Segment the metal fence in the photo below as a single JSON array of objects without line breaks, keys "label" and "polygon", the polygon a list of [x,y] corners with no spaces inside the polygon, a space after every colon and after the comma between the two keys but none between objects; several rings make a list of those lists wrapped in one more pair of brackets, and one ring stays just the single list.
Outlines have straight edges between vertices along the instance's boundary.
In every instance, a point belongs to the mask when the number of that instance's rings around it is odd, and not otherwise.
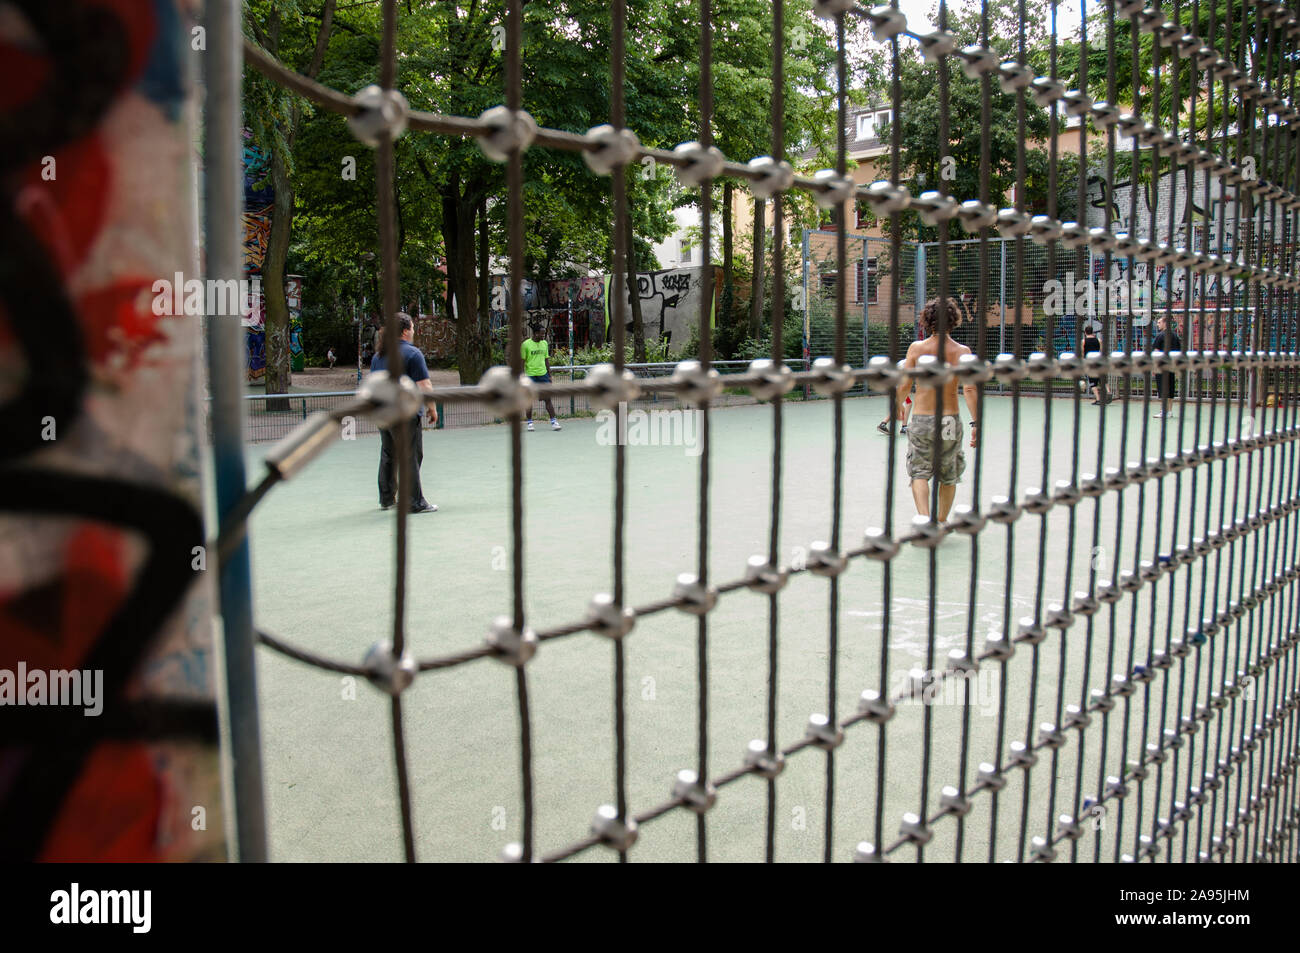
[{"label": "metal fence", "polygon": [[[356,403],[357,391],[336,391],[281,394],[248,394],[243,397],[246,442],[257,444],[277,441],[287,436],[316,412],[337,412]],[[423,429],[465,428],[505,423],[505,419],[480,405],[463,402],[437,402],[439,420],[435,426],[422,419]],[[560,417],[591,416],[598,412],[588,393],[571,393],[566,397],[557,397],[552,402]],[[687,406],[673,392],[654,391],[627,402],[628,407],[672,409]],[[657,362],[625,365],[637,378],[644,381],[669,377],[681,362]],[[552,365],[552,379],[557,382],[581,382],[597,365]],[[713,402],[714,407],[756,403],[756,399],[745,387],[727,388],[724,381],[724,390]],[[365,414],[350,414],[347,421],[353,436],[373,435],[379,432],[372,418]],[[749,367],[749,361],[714,361],[712,365],[723,376],[744,373]],[[807,362],[795,360],[786,362],[796,369],[802,369]],[[535,414],[541,412],[543,405],[539,403],[534,406]],[[210,418],[206,426],[211,434]]]},{"label": "metal fence", "polygon": [[[1035,353],[1054,354],[1078,351],[1084,329],[1092,327],[1107,352],[1150,349],[1162,315],[1173,319],[1184,349],[1249,350],[1257,321],[1256,306],[1246,303],[1244,282],[1195,275],[1188,279],[1171,268],[1109,256],[1085,248],[1058,251],[1052,267],[1044,244],[997,237],[921,243],[902,241],[896,251],[888,238],[847,233],[846,352],[851,367],[865,367],[873,356],[891,355],[900,360],[917,335],[916,322],[924,302],[938,297],[945,274],[949,299],[955,302],[960,323],[949,331],[951,338],[978,351],[977,324],[982,320],[986,328],[985,357],[1009,353],[1023,359]],[[813,360],[834,352],[837,282],[835,231],[804,229],[802,243],[803,295],[800,301],[805,359]],[[1252,382],[1225,361],[1214,376],[1204,369],[1187,374],[1184,382],[1196,392],[1236,399]],[[1296,319],[1294,310],[1271,314],[1264,350],[1285,349],[1281,329]],[[1022,382],[1022,390],[1064,396],[1085,383],[1062,380]],[[891,295],[896,284],[899,298],[896,353],[890,337]],[[1126,380],[1133,394],[1144,396],[1156,384],[1142,375]],[[1113,393],[1127,384],[1123,375],[1106,375],[1106,388]],[[1010,387],[996,379],[987,386],[990,393],[1006,393]],[[981,275],[986,271],[984,306],[981,317]],[[861,384],[852,393],[866,393]]]},{"label": "metal fence", "polygon": [[[392,640],[376,644],[363,661],[322,657],[260,631],[262,645],[318,669],[364,677],[389,698],[401,837],[407,860],[417,858],[402,695],[414,680],[490,659],[514,690],[521,819],[505,859],[558,861],[601,849],[628,860],[642,828],[666,816],[693,817],[695,860],[707,860],[711,810],[721,797],[740,799],[765,835],[762,857],[774,861],[778,785],[790,757],[824,765],[822,844],[824,860],[933,859],[936,830],[955,834],[954,859],[1029,860],[1294,860],[1300,807],[1297,515],[1300,508],[1295,250],[1300,170],[1277,162],[1295,146],[1288,102],[1275,96],[1294,72],[1257,44],[1268,20],[1268,44],[1294,48],[1273,31],[1277,8],[1259,3],[1239,8],[1255,27],[1218,60],[1195,57],[1209,87],[1241,105],[1234,156],[1175,136],[1162,160],[1229,180],[1237,190],[1233,221],[1260,219],[1287,220],[1282,257],[1248,240],[1236,268],[1260,322],[1246,353],[1163,355],[1162,368],[1274,376],[1276,403],[1254,431],[1255,398],[1224,407],[1214,430],[1195,429],[1191,446],[1148,447],[1149,427],[1121,430],[1118,456],[1080,462],[1077,426],[1071,467],[1037,473],[1010,453],[1008,482],[991,492],[980,480],[983,455],[1007,451],[982,439],[975,454],[973,505],[939,519],[937,480],[928,512],[907,520],[896,481],[897,437],[891,435],[882,464],[885,519],[854,540],[843,535],[844,393],[855,384],[942,386],[944,380],[876,365],[871,375],[822,366],[789,374],[776,361],[728,380],[772,398],[771,486],[756,494],[771,514],[758,553],[729,579],[711,579],[710,410],[723,385],[709,374],[710,331],[700,327],[702,361],[642,387],[698,404],[705,416],[698,474],[697,547],[670,596],[640,605],[626,605],[626,447],[615,444],[611,581],[582,618],[540,630],[527,615],[523,582],[527,547],[521,417],[533,395],[521,384],[524,152],[529,147],[581,152],[611,177],[615,275],[622,273],[628,212],[623,166],[650,154],[700,191],[704,260],[711,260],[713,176],[724,172],[774,196],[774,229],[782,233],[782,193],[794,188],[835,209],[841,227],[852,199],[889,203],[893,229],[909,204],[934,213],[963,198],[976,203],[983,225],[1025,234],[1030,223],[1022,181],[1016,208],[998,211],[987,196],[909,196],[896,181],[873,193],[850,182],[843,122],[833,172],[813,178],[779,167],[785,140],[782,83],[786,4],[773,4],[773,159],[720,164],[713,154],[711,3],[700,2],[699,140],[668,152],[623,136],[626,4],[611,5],[611,124],[582,133],[536,128],[522,110],[523,13],[521,0],[509,0],[505,29],[504,105],[475,119],[396,109],[398,3],[384,0],[379,86],[354,99],[304,80],[250,44],[245,53],[259,69],[322,107],[357,118],[377,144],[376,180],[388,329],[395,342],[397,298],[393,139],[405,129],[478,139],[486,154],[507,164],[506,217],[511,261],[510,370],[498,369],[474,388],[436,389],[432,399],[458,400],[507,415],[510,426],[511,599],[483,640],[443,657],[415,659],[405,640],[407,506],[397,505]],[[539,645],[582,636],[611,675],[613,784],[586,831],[571,830],[560,844],[538,844],[533,731],[546,731],[529,700]],[[696,750],[654,804],[629,802],[626,645],[641,617],[680,611],[695,636]],[[1021,115],[1029,98],[1074,110],[1101,129],[1123,123],[1155,158],[1171,118],[1162,103],[1136,103],[1132,117],[1028,69],[1023,13],[1017,62],[1006,63],[990,48],[987,0],[978,44],[966,48],[945,33],[910,33],[899,9],[818,5],[835,20],[839,116],[848,115],[847,21],[865,24],[893,47],[920,39],[944,87],[964,65],[981,78],[986,116],[994,78],[1014,92]],[[830,526],[800,565],[785,565],[778,544],[783,501],[782,393],[805,382],[833,396],[827,436],[833,470]],[[766,717],[754,716],[754,742],[721,765],[710,758],[710,619],[743,599],[758,600],[765,622]],[[825,583],[827,615],[795,623],[826,662],[825,705],[798,725],[777,722],[781,664],[781,592],[790,577],[803,572]],[[1050,543],[1082,568],[1106,521],[1133,499],[1155,532],[1126,539],[1123,520],[1114,519],[1115,574],[1101,577],[1094,559],[1082,591],[1039,570],[1023,617],[1013,604],[1012,556],[1045,566],[1049,511],[1067,518],[1071,531]],[[1013,655],[1029,717],[1012,718],[1003,676],[994,723],[971,724],[969,688],[963,700],[958,763],[936,758],[930,690],[984,669],[1010,674]],[[899,633],[890,616],[894,558],[913,546],[928,554],[925,667],[899,687],[891,679],[887,650]],[[841,695],[840,579],[852,563],[880,584],[879,665],[853,667],[865,688],[852,704]],[[310,417],[268,463],[268,474],[249,497],[224,511],[218,551],[243,538],[247,514],[271,485],[292,478],[337,436],[336,416]],[[997,628],[977,635],[973,611],[963,617],[962,646],[939,658],[937,597],[943,588],[973,607],[981,580],[998,587],[1004,601]],[[555,399],[581,393],[608,406],[627,394],[622,314],[615,318],[615,367],[540,389]],[[1125,4],[1130,30],[1147,29],[1171,57],[1204,45],[1189,20],[1167,30],[1165,11]],[[1037,375],[1042,367],[1017,354],[993,366],[986,358],[959,369],[978,384]],[[835,806],[847,799],[859,808],[857,849],[845,852],[837,839]],[[1275,140],[1264,165],[1272,186],[1242,175],[1241,155],[1259,139]],[[836,365],[856,360],[847,346],[856,314],[836,304],[833,348]],[[839,758],[876,758],[874,777],[846,789],[835,768]],[[1089,42],[1106,50],[1112,102],[1117,59],[1128,53],[1112,22]],[[1104,251],[1131,258],[1174,255],[1169,247],[1119,248],[1114,234],[1096,238]],[[1109,371],[1150,366],[1131,333]],[[1005,543],[1006,560],[978,566],[981,536]],[[1210,276],[1221,262],[1193,253],[1179,269]],[[1066,661],[1085,652],[1078,693],[1066,690]],[[1116,823],[1104,831],[1087,823],[1094,810],[1115,811]],[[917,782],[898,819],[900,778]],[[1064,223],[1047,219],[1045,241],[1059,243]],[[949,128],[949,99],[939,95],[940,130]],[[355,412],[400,409],[395,396]],[[893,86],[892,112],[902,113],[901,86]],[[1263,350],[1275,330],[1281,355]],[[783,300],[779,259],[774,304]]]}]

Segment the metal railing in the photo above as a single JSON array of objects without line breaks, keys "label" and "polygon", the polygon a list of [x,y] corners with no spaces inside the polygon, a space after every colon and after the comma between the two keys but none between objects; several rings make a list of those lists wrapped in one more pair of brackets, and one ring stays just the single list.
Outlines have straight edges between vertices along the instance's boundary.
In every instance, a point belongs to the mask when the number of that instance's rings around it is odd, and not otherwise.
[{"label": "metal railing", "polygon": [[[288,435],[314,412],[335,410],[356,399],[356,391],[327,391],[283,394],[245,394],[242,399],[246,442],[256,444],[278,441]],[[507,422],[483,406],[462,402],[438,405],[439,419],[436,429],[452,429],[501,424]],[[596,412],[586,394],[555,399],[554,406],[560,417],[593,416]],[[680,362],[655,362],[625,365],[639,379],[669,378]],[[655,406],[670,409],[687,406],[674,395],[655,392],[628,403],[637,407]],[[552,366],[552,378],[557,381],[582,381],[596,364]],[[714,403],[714,407],[756,403],[755,399],[746,389],[736,388],[730,392],[726,388]],[[379,431],[369,415],[355,415],[350,422],[353,436],[374,435]],[[750,366],[747,360],[714,361],[711,366],[724,376],[743,373]],[[789,361],[793,371],[805,369],[806,361]],[[540,401],[534,409],[536,415],[544,416]],[[425,417],[424,429],[435,429]],[[211,435],[210,413],[206,425]],[[205,410],[210,410],[209,398],[205,403]]]}]

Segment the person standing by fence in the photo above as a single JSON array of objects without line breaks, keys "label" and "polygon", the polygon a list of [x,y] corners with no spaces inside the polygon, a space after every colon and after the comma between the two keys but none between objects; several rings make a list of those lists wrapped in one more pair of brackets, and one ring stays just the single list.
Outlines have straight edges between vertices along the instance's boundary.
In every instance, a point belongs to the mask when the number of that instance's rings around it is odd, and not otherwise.
[{"label": "person standing by fence", "polygon": [[[1152,352],[1173,352],[1183,350],[1180,337],[1168,315],[1161,315],[1157,320],[1158,332],[1152,342]],[[1176,384],[1175,373],[1156,374],[1157,393],[1161,401],[1161,409],[1153,415],[1158,418],[1174,417],[1173,413],[1170,409],[1170,401],[1175,396]]]},{"label": "person standing by fence", "polygon": [[[401,331],[399,347],[403,364],[401,372],[415,382],[422,391],[432,392],[432,385],[424,356],[412,343],[414,327],[411,317],[404,313],[398,313],[397,317]],[[395,504],[397,497],[397,450],[394,431],[380,428],[381,451],[378,475],[378,485],[381,509],[389,509]],[[437,506],[428,502],[423,496],[420,473],[423,458],[421,414],[417,414],[409,424],[409,444],[412,457],[412,479],[411,512],[416,514],[437,511]],[[370,365],[371,373],[386,370],[386,361],[381,337]],[[436,424],[438,417],[436,405],[428,404],[428,416],[431,424]]]},{"label": "person standing by fence", "polygon": [[[545,337],[545,330],[542,324],[538,323],[532,326],[532,336],[522,342],[521,349],[526,374],[536,383],[550,383],[549,347]],[[562,430],[552,400],[548,397],[543,400],[550,419],[551,428],[556,431]],[[532,419],[532,406],[530,405],[527,414],[526,430],[534,431]]]},{"label": "person standing by fence", "polygon": [[[1105,379],[1101,377],[1088,377],[1088,386],[1094,397],[1092,406],[1100,406],[1108,402],[1112,399],[1105,389]],[[1090,354],[1102,352],[1102,345],[1093,326],[1090,324],[1085,326],[1082,344],[1082,351],[1085,357]]]},{"label": "person standing by fence", "polygon": [[[942,387],[942,406],[937,406],[935,387],[917,386],[908,434],[907,469],[918,514],[930,517],[930,480],[938,480],[937,521],[946,521],[955,497],[957,484],[965,467],[965,457],[961,446],[962,430],[958,400],[958,379],[952,375]],[[905,369],[915,368],[923,356],[940,357],[938,329],[939,299],[933,299],[925,305],[918,322],[924,338],[909,345],[904,364]],[[976,447],[979,421],[976,417],[978,391],[974,384],[966,383],[961,390],[972,417],[970,447]],[[944,335],[943,363],[951,368],[971,349]],[[914,387],[913,377],[904,373],[896,393],[897,419],[904,420],[907,412],[904,403]],[[950,298],[946,309],[955,327],[959,312]],[[935,441],[940,441],[937,473],[935,465]]]}]

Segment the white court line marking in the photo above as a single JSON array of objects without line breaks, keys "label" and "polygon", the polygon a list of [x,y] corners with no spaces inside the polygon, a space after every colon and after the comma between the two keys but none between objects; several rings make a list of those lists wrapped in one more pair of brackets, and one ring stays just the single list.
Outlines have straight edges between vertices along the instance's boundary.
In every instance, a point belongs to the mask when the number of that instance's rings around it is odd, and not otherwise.
[{"label": "white court line marking", "polygon": [[[890,649],[904,652],[918,659],[924,659],[927,653],[929,600],[895,595],[891,614]],[[938,600],[936,612],[936,654],[946,654],[947,650],[965,645],[965,621],[968,601],[959,602]],[[990,630],[1001,630],[1003,621],[1002,602],[1005,594],[999,585],[991,581],[980,581],[979,587],[995,597],[986,602],[976,599],[977,616],[976,635],[979,640]],[[883,606],[868,609],[845,609],[846,615],[867,619],[883,619]],[[1019,614],[1016,610],[1032,609],[1034,601],[1012,594],[1011,601],[1013,623]],[[954,618],[964,623],[959,627],[946,627],[943,623]]]}]

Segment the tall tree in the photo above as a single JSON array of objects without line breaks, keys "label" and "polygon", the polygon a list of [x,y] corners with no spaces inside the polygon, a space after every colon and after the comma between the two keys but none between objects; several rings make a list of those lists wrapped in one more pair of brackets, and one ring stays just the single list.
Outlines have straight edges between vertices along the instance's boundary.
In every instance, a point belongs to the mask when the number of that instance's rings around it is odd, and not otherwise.
[{"label": "tall tree", "polygon": [[[250,120],[261,125],[261,140],[270,144],[270,178],[274,193],[270,233],[261,275],[265,309],[266,393],[287,394],[290,382],[290,319],[285,289],[286,265],[292,231],[296,195],[292,175],[293,151],[303,114],[302,99],[261,79],[252,83],[256,99],[274,101],[270,122],[257,118],[265,114],[255,109]],[[332,29],[336,0],[325,0],[310,48],[301,46],[301,36],[286,36],[286,28],[296,35],[308,22],[295,2],[282,3],[248,3],[245,8],[245,27],[266,51],[314,79],[322,69]],[[265,29],[254,14],[263,6],[270,6],[265,11]],[[298,61],[309,48],[311,57],[303,64]],[[295,22],[285,24],[286,16]]]},{"label": "tall tree", "polygon": [[[940,119],[939,74],[935,67],[924,62],[913,45],[902,48],[900,80],[903,108],[891,121],[900,123],[903,184],[915,195],[945,185],[947,193],[964,198],[980,195],[981,156],[989,154],[989,196],[995,205],[1008,200],[1016,183],[1017,149],[1021,146],[1015,95],[1005,94],[994,83],[991,128],[982,129],[980,82],[967,78],[949,57],[948,107],[950,136],[943,153],[952,160],[940,168]],[[1002,61],[1015,60],[1018,46],[1017,0],[992,0],[989,5],[991,46]],[[1048,149],[1038,146],[1026,147],[1026,205],[1034,214],[1045,212],[1048,181]],[[979,8],[949,10],[948,30],[957,37],[959,47],[979,42]],[[1045,24],[1049,22],[1044,0],[1029,0],[1025,47],[1035,55],[1045,44]],[[1049,114],[1027,98],[1025,142],[1041,142],[1049,136]],[[889,56],[881,50],[868,67],[869,89],[878,90],[877,100],[889,101]],[[914,210],[899,217],[904,239],[935,241],[938,228],[923,224]],[[1063,166],[1078,157],[1060,156],[1058,167],[1063,182],[1073,181]],[[1062,208],[1073,208],[1074,199],[1061,190]],[[882,135],[891,135],[887,126]]]},{"label": "tall tree", "polygon": [[[463,383],[474,383],[492,358],[484,288],[488,266],[502,267],[507,235],[503,167],[486,159],[474,139],[410,132],[395,142],[394,198],[397,206],[401,302],[443,292],[457,315],[457,361]],[[319,302],[356,301],[363,283],[373,277],[358,258],[375,250],[374,153],[356,142],[340,116],[294,100],[270,83],[246,89],[246,108],[259,145],[282,149],[293,210],[285,267],[304,273]],[[403,6],[398,19],[399,88],[415,110],[472,117],[503,101],[504,0],[450,0]],[[609,4],[603,0],[532,0],[523,8],[523,105],[541,126],[580,132],[609,121]],[[525,274],[532,278],[567,277],[607,271],[612,260],[612,215],[608,178],[592,174],[578,153],[535,147],[525,152]],[[626,66],[627,123],[647,146],[669,148],[698,135],[698,20],[673,0],[637,0],[629,9]],[[715,0],[720,17],[715,124],[719,145],[730,157],[744,159],[769,149],[766,131],[770,81],[759,66],[770,54],[768,0]],[[375,4],[344,4],[332,9],[327,53],[318,69],[320,82],[346,93],[376,82],[381,9]],[[667,167],[639,164],[629,168],[629,268],[654,268],[651,247],[675,229],[671,204],[680,191]],[[811,0],[787,0],[791,18],[799,16],[801,56],[791,59],[786,131],[791,153],[814,131],[819,102],[801,91],[822,88],[830,57],[828,41],[809,11]],[[248,0],[249,30],[291,66],[309,70],[325,10],[310,10],[298,0]],[[634,349],[644,356],[646,343],[632,308]],[[728,141],[729,129],[750,126],[754,141]],[[284,23],[278,45],[266,38],[272,22]],[[282,134],[294,114],[298,115],[291,149]]]},{"label": "tall tree", "polygon": [[747,337],[756,340],[760,336],[764,275],[765,200],[755,197],[753,201],[751,245],[752,258],[751,293]]}]

